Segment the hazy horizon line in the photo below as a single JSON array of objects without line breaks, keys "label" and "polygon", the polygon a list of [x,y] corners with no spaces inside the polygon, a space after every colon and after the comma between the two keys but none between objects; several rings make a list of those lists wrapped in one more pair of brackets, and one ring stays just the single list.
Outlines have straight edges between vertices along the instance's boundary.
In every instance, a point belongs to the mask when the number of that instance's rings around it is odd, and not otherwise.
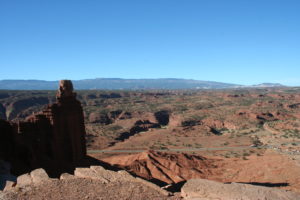
[{"label": "hazy horizon line", "polygon": [[86,80],[105,79],[111,79],[130,80],[157,80],[161,79],[162,80],[166,79],[183,80],[203,81],[208,82],[213,82],[231,84],[243,86],[250,86],[264,84],[270,84],[268,83],[275,84],[280,84],[284,86],[296,87],[300,86],[300,85],[290,84],[283,83],[278,81],[274,81],[274,82],[267,81],[252,83],[245,84],[234,82],[227,82],[215,80],[206,80],[191,78],[186,78],[170,77],[150,78],[132,78],[112,77],[96,77],[94,78],[84,78],[80,79],[64,78],[60,78],[55,80],[39,79],[29,78],[31,79],[0,79],[0,81],[38,81],[53,82],[61,80],[66,80],[79,81]]}]

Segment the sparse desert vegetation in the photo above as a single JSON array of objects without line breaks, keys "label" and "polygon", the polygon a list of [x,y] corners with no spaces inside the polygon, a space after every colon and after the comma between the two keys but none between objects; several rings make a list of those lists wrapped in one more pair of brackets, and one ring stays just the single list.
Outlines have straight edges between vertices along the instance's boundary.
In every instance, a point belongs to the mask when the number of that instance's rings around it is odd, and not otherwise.
[{"label": "sparse desert vegetation", "polygon": [[[88,154],[94,158],[99,159],[163,186],[164,184],[177,183],[192,177],[204,177],[203,174],[189,170],[170,167],[174,165],[181,166],[191,161],[195,164],[199,160],[207,160],[208,164],[204,163],[194,169],[202,171],[208,169],[204,178],[224,182],[267,182],[271,183],[284,182],[288,184],[283,188],[300,192],[299,174],[300,152],[300,110],[298,106],[300,99],[300,88],[267,88],[265,89],[197,90],[141,91],[77,91],[77,97],[82,103],[85,119]],[[0,98],[1,118],[17,121],[25,118],[53,101],[54,91],[0,91]],[[160,162],[159,166],[155,164],[156,160]],[[174,175],[171,171],[180,172]],[[157,169],[162,174],[156,174]],[[185,176],[179,175],[184,172]]]}]

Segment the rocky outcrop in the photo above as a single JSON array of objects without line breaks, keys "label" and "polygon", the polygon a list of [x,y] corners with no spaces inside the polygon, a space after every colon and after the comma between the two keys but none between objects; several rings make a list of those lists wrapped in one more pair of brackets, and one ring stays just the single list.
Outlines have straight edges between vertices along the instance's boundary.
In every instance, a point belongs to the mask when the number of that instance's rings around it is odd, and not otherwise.
[{"label": "rocky outcrop", "polygon": [[242,117],[246,117],[247,119],[254,120],[258,121],[264,123],[262,122],[273,121],[284,120],[290,117],[292,117],[288,114],[277,111],[278,112],[257,112],[246,110],[239,110],[236,114],[237,116]]},{"label": "rocky outcrop", "polygon": [[187,181],[184,185],[181,190],[181,194],[184,199],[189,200],[194,200],[198,199],[205,200],[215,200],[219,199],[226,200],[257,200],[261,199],[266,200],[291,200],[300,199],[300,195],[295,193],[278,189],[271,188],[246,184],[235,183],[227,184],[217,182],[203,179],[192,179]]},{"label": "rocky outcrop", "polygon": [[199,120],[192,119],[189,119],[185,120],[181,122],[181,126],[187,128],[194,126],[200,125],[203,123]]},{"label": "rocky outcrop", "polygon": [[37,184],[41,183],[50,179],[48,175],[44,169],[40,168],[35,170],[34,170],[29,173],[25,174],[22,175],[17,178],[17,185],[18,187],[27,186],[33,184]]},{"label": "rocky outcrop", "polygon": [[294,103],[296,104],[291,104],[287,106],[288,108],[292,109],[296,109],[300,108],[300,103]]},{"label": "rocky outcrop", "polygon": [[132,114],[129,112],[122,112],[122,113],[119,117],[120,120],[127,119],[131,119],[132,118]]},{"label": "rocky outcrop", "polygon": [[139,154],[124,156],[119,156],[111,157],[104,159],[104,161],[111,164],[124,169],[136,175],[157,183],[166,183],[164,184],[178,183],[193,178],[208,178],[212,173],[212,169],[217,167],[213,164],[214,160],[199,156],[194,155],[169,153],[150,151],[139,153]]},{"label": "rocky outcrop", "polygon": [[[95,179],[99,180],[104,183],[117,182],[137,182],[145,185],[155,190],[164,195],[168,196],[169,194],[170,193],[162,189],[156,185],[150,182],[144,180],[140,178],[132,176],[132,175],[127,172],[123,170],[119,171],[112,171],[104,169],[102,166],[92,166],[89,168],[76,168],[74,172],[74,177],[73,175],[69,175],[67,179],[78,178],[84,178]],[[61,179],[66,177],[65,173],[61,178]]]},{"label": "rocky outcrop", "polygon": [[21,117],[26,113],[26,109],[35,108],[33,107],[43,106],[47,105],[50,101],[49,102],[49,98],[43,97],[26,97],[28,98],[21,99],[14,101],[7,106],[6,111],[7,118],[8,120],[12,120],[16,118]]},{"label": "rocky outcrop", "polygon": [[207,119],[203,119],[202,122],[204,126],[218,130],[223,129],[223,130],[226,129],[236,129],[237,127],[233,124],[229,122],[210,118],[205,118]]},{"label": "rocky outcrop", "polygon": [[284,190],[238,183],[230,183],[226,184],[203,179],[191,179],[186,182],[181,189],[181,198],[161,188],[156,185],[131,175],[125,171],[113,171],[107,170],[100,166],[92,166],[89,168],[75,168],[74,175],[66,173],[62,174],[59,179],[51,179],[43,169],[37,169],[27,174],[22,175],[17,178],[17,183],[5,191],[0,193],[0,199],[8,200],[15,199],[57,199],[61,198],[63,193],[63,199],[97,199],[101,196],[101,199],[163,199],[170,199],[177,200],[181,199],[192,200],[255,200],[263,199],[266,200],[295,200],[300,198],[299,194]]},{"label": "rocky outcrop", "polygon": [[154,115],[159,124],[165,126],[169,124],[169,119],[170,115],[169,111],[165,110],[160,110],[162,111],[155,112]]},{"label": "rocky outcrop", "polygon": [[136,134],[143,132],[145,132],[152,128],[160,128],[160,125],[156,123],[153,123],[148,120],[140,120],[136,121],[133,127],[132,126],[128,132],[124,132],[120,134],[121,135],[114,140],[118,141],[123,141],[127,139]]},{"label": "rocky outcrop", "polygon": [[134,133],[132,134],[138,133],[143,131],[147,131],[151,128],[159,128],[160,126],[159,124],[153,123],[148,120],[139,120],[135,122],[134,126],[130,129],[130,133]]},{"label": "rocky outcrop", "polygon": [[92,112],[91,114],[90,112],[89,118],[89,122],[92,123],[99,123],[105,125],[111,124],[112,122],[112,121],[108,116],[108,115],[104,113]]},{"label": "rocky outcrop", "polygon": [[155,199],[166,200],[168,199],[179,200],[179,197],[169,197],[170,193],[151,183],[139,178],[134,177],[125,171],[113,171],[107,170],[100,166],[92,166],[89,168],[76,168],[74,175],[66,173],[62,174],[59,179],[50,179],[43,169],[39,169],[32,171],[32,172],[18,177],[18,184],[4,192],[0,192],[0,200],[25,199],[30,199],[34,200],[45,199],[49,200],[64,199],[130,199],[134,200],[149,199]]},{"label": "rocky outcrop", "polygon": [[74,166],[78,164],[86,155],[85,136],[85,128],[82,108],[80,102],[76,100],[76,93],[73,92],[72,82],[64,79],[60,84],[59,90],[57,94],[57,102],[51,105],[48,105],[45,109],[38,113],[30,116],[24,121],[20,121],[16,123],[11,123],[1,120],[0,125],[1,132],[0,135],[1,140],[0,153],[0,159],[9,161],[12,165],[12,173],[18,175],[40,167],[44,168],[51,176],[56,176],[65,171],[70,171],[74,170]]},{"label": "rocky outcrop", "polygon": [[89,118],[89,122],[92,123],[98,123],[106,125],[110,124],[116,121],[117,120],[130,119],[131,117],[131,113],[122,111],[123,110],[115,110],[106,113],[100,112],[94,112],[90,113]]}]

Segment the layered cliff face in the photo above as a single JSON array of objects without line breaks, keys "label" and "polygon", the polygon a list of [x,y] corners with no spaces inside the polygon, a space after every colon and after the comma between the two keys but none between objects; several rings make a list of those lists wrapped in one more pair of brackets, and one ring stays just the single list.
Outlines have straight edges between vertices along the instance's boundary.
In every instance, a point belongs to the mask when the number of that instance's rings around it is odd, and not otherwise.
[{"label": "layered cliff face", "polygon": [[31,115],[24,121],[14,123],[10,123],[3,120],[0,121],[0,134],[1,140],[0,159],[9,161],[12,165],[12,173],[16,174],[16,175],[27,172],[33,169],[41,167],[45,169],[52,176],[57,176],[61,173],[67,171],[72,171],[86,155],[84,118],[82,108],[80,102],[76,98],[76,93],[73,92],[72,81],[64,80],[60,82],[59,90],[57,94],[57,102],[51,105],[49,105],[42,111],[36,114]]}]

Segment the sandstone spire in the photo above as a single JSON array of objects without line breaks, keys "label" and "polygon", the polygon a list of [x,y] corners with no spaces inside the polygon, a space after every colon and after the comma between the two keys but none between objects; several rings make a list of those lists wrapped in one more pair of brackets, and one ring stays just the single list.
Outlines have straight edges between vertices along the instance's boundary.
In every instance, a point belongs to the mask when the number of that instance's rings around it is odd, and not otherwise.
[{"label": "sandstone spire", "polygon": [[57,102],[46,107],[45,109],[38,113],[30,116],[24,121],[20,121],[19,123],[9,123],[2,120],[0,123],[1,136],[6,136],[2,138],[0,142],[13,149],[0,148],[0,160],[3,159],[11,162],[13,173],[17,175],[30,171],[36,168],[44,168],[51,176],[58,176],[61,172],[72,171],[86,156],[85,130],[83,111],[80,103],[76,98],[76,93],[73,92],[73,83],[69,80],[62,80],[59,85],[59,89],[56,96],[57,98]]},{"label": "sandstone spire", "polygon": [[73,92],[73,85],[71,80],[60,80],[59,84],[59,88],[56,96],[58,100],[68,98],[72,98],[76,97],[76,93]]}]

